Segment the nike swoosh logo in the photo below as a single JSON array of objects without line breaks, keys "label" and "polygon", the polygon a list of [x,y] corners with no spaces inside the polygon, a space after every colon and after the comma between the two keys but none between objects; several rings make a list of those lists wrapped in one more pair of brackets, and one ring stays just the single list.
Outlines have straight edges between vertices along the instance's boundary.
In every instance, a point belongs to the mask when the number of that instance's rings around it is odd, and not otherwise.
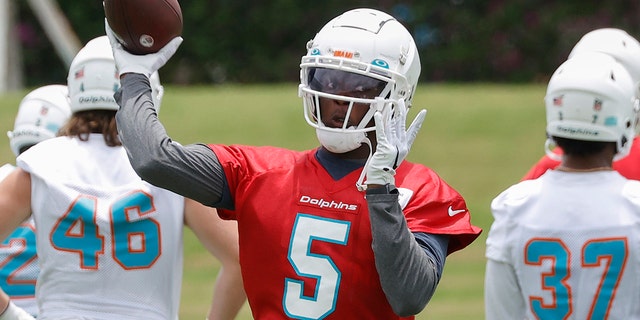
[{"label": "nike swoosh logo", "polygon": [[462,213],[466,211],[466,209],[454,210],[453,210],[452,206],[449,206],[448,209],[448,215],[450,216],[454,216],[460,213]]}]

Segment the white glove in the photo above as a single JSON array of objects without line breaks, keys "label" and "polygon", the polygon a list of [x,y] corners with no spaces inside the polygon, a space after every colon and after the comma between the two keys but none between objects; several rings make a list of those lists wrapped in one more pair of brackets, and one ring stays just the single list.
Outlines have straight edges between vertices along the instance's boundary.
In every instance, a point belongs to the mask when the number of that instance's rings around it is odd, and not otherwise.
[{"label": "white glove", "polygon": [[162,67],[173,55],[177,50],[183,40],[183,38],[179,36],[173,39],[157,52],[144,55],[137,55],[129,53],[116,38],[115,34],[110,27],[106,19],[105,20],[105,31],[110,41],[116,66],[119,74],[132,73],[137,73],[144,74],[148,77]]},{"label": "white glove", "polygon": [[28,313],[23,309],[17,306],[11,301],[10,301],[8,306],[0,316],[0,320],[35,320],[35,318]]},{"label": "white glove", "polygon": [[407,130],[406,127],[407,108],[403,99],[399,100],[394,113],[389,108],[385,108],[382,113],[378,110],[374,115],[376,130],[377,147],[375,151],[364,170],[366,171],[366,185],[378,185],[395,184],[395,170],[406,157],[410,149],[425,118],[427,111],[424,109],[420,111]]}]

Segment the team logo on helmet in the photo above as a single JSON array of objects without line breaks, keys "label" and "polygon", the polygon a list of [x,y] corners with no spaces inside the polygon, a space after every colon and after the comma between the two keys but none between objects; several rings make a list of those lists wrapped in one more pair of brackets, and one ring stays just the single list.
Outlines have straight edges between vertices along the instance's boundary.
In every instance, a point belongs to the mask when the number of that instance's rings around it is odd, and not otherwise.
[{"label": "team logo on helmet", "polygon": [[371,64],[373,65],[387,69],[389,69],[389,64],[385,61],[381,59],[374,59]]}]

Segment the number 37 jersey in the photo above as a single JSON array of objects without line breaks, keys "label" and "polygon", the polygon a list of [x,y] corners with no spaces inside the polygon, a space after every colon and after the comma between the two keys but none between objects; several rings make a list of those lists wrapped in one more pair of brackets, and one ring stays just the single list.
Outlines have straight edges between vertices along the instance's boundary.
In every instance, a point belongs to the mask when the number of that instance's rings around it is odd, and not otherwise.
[{"label": "number 37 jersey", "polygon": [[625,179],[616,171],[582,173],[570,173],[555,171],[549,171],[536,180],[524,181],[508,189],[492,201],[492,209],[495,220],[487,237],[487,258],[511,265],[523,296],[512,295],[499,302],[505,304],[515,303],[520,299],[525,307],[528,319],[640,319],[640,292],[638,288],[640,278],[640,182]]},{"label": "number 37 jersey", "polygon": [[31,173],[32,187],[32,206],[37,236],[37,250],[41,265],[36,294],[40,311],[39,319],[50,319],[68,316],[82,316],[95,319],[177,319],[182,272],[182,241],[184,198],[166,190],[154,187],[140,179],[132,169],[123,147],[106,147],[101,135],[91,135],[89,141],[84,142],[66,137],[55,138],[40,143],[20,156],[17,161],[18,166]]}]

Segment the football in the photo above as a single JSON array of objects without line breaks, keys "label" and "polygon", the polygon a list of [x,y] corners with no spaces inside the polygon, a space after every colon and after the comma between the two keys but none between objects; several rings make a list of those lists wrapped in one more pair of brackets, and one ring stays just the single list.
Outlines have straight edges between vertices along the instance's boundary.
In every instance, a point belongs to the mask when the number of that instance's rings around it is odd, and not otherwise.
[{"label": "football", "polygon": [[183,24],[183,19],[181,9],[177,0],[103,0],[105,16],[109,25],[124,48],[131,53],[139,55],[154,53],[158,51],[174,38],[182,34]]}]

